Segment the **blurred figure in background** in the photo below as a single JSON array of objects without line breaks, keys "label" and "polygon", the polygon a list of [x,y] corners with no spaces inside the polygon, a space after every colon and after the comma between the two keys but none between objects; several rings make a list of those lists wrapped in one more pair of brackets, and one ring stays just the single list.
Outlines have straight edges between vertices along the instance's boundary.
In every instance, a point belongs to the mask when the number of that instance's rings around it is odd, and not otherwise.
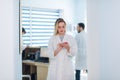
[{"label": "blurred figure in background", "polygon": [[[25,50],[30,47],[27,45],[23,45],[23,38],[21,41],[22,45],[21,43],[22,47],[21,45],[22,55],[22,60],[26,59],[25,58]],[[26,35],[26,32],[24,28],[22,26],[22,37],[25,33]]]},{"label": "blurred figure in background", "polygon": [[84,32],[85,27],[84,23],[78,23],[77,28],[77,32],[78,32],[76,36],[75,37],[77,44],[78,49],[78,53],[76,55],[75,63],[76,75],[75,73],[76,80],[80,80],[80,76],[82,69],[84,73],[85,72],[87,71],[87,63],[86,50],[86,43],[85,30]]},{"label": "blurred figure in background", "polygon": [[[23,39],[22,41],[22,50],[26,50],[24,49],[28,48],[28,45],[23,45]],[[25,33],[26,35],[26,32],[24,28],[22,26],[22,37]]]}]

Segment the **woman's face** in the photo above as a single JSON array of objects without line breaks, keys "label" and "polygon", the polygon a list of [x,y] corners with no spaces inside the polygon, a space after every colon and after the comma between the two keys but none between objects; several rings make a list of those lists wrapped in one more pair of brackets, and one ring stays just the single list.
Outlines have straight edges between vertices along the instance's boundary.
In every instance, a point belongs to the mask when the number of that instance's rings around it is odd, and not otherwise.
[{"label": "woman's face", "polygon": [[64,35],[65,31],[65,26],[66,26],[64,22],[60,22],[59,24],[58,22],[58,29],[57,30],[59,35]]}]

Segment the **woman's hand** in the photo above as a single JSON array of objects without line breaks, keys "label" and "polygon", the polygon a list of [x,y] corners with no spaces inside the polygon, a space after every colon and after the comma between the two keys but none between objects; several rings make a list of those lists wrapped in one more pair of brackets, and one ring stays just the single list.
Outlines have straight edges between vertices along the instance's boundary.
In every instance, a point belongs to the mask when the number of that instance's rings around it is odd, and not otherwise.
[{"label": "woman's hand", "polygon": [[70,47],[68,43],[69,42],[66,42],[62,43],[62,46],[66,49],[67,49],[68,52],[70,52]]},{"label": "woman's hand", "polygon": [[57,46],[57,48],[54,52],[54,56],[56,56],[61,50],[63,48],[62,43],[59,43]]}]

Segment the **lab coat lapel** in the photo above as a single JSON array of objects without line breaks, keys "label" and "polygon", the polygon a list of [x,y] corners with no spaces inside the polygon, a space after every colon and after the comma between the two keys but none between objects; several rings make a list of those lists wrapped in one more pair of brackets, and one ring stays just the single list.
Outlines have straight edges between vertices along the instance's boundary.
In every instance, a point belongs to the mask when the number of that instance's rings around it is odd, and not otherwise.
[{"label": "lab coat lapel", "polygon": [[66,34],[65,33],[63,40],[63,42],[68,42]]},{"label": "lab coat lapel", "polygon": [[64,41],[61,41],[59,35],[56,36],[58,41],[58,43],[60,43],[64,42],[66,38],[66,34],[65,33],[63,40]]},{"label": "lab coat lapel", "polygon": [[57,38],[57,42],[60,43],[61,43],[61,41],[59,35],[57,35],[56,38]]}]

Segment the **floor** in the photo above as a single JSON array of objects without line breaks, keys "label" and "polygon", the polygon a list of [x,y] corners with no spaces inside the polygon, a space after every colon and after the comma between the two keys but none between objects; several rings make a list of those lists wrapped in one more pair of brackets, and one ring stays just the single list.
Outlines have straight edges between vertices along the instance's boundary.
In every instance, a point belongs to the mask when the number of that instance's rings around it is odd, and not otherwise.
[{"label": "floor", "polygon": [[87,73],[82,73],[81,76],[81,80],[88,80],[87,77]]}]

